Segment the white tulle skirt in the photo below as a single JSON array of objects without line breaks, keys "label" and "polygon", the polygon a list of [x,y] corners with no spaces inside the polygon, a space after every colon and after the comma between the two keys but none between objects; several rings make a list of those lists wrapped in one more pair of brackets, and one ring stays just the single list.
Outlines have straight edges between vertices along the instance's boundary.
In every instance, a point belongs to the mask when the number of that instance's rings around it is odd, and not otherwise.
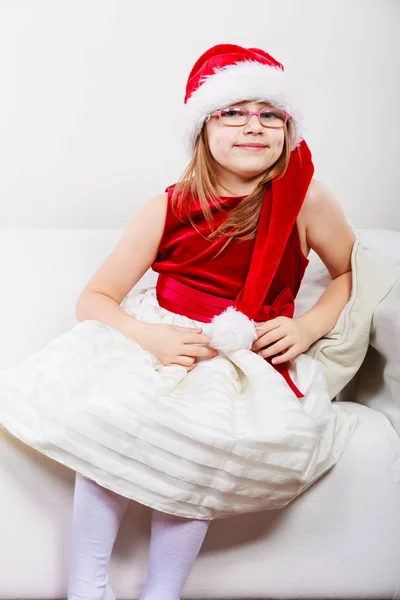
[{"label": "white tulle skirt", "polygon": [[[0,425],[21,441],[62,464],[94,480],[100,485],[138,502],[161,511],[189,518],[216,519],[243,513],[284,507],[338,462],[358,418],[330,400],[322,363],[302,353],[290,363],[291,378],[306,397],[298,399],[280,374],[265,360],[252,351],[243,349],[201,361],[191,373],[179,365],[164,366],[151,354],[116,329],[93,320],[86,319],[13,367],[0,370]],[[171,312],[159,306],[154,287],[146,290],[132,290],[121,304],[125,311],[143,321],[195,327],[205,324]]]}]

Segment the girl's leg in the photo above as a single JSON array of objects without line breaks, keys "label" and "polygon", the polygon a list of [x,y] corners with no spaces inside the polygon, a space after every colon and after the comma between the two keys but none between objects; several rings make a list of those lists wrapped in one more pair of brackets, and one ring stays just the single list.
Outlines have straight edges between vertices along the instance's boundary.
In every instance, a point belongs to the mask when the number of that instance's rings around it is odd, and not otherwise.
[{"label": "girl's leg", "polygon": [[194,562],[198,555],[207,532],[210,521],[198,520],[192,520],[160,512],[153,509],[152,517],[147,576],[146,584],[139,600],[179,600],[181,592]]},{"label": "girl's leg", "polygon": [[108,567],[112,551],[122,518],[129,503],[129,499],[119,495],[76,473],[73,509],[71,555],[71,560],[68,590],[68,600],[115,600],[108,582]]}]

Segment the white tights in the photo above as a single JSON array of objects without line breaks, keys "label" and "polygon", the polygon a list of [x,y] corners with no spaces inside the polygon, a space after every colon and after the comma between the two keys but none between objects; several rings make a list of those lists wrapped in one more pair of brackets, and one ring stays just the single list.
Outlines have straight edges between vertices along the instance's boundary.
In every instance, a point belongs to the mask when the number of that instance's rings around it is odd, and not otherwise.
[{"label": "white tights", "polygon": [[[120,524],[130,500],[102,487],[76,472],[73,511],[70,573],[68,588],[68,600],[114,600],[114,595],[108,583],[108,568],[111,555]],[[149,549],[147,579],[140,600],[179,600],[180,594],[204,540],[210,521],[188,519],[153,510],[151,524],[151,536]]]}]

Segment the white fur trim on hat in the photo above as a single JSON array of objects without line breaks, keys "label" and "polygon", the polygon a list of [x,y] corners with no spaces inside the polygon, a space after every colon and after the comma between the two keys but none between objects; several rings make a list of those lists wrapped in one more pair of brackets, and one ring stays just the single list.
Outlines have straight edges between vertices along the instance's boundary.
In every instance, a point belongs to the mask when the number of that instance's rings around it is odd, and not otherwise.
[{"label": "white fur trim on hat", "polygon": [[235,64],[218,69],[211,75],[206,75],[200,86],[189,98],[184,106],[183,115],[183,133],[185,148],[191,154],[194,148],[194,144],[209,113],[233,103],[248,100],[259,101],[267,101],[287,111],[292,117],[296,123],[298,132],[291,149],[299,146],[302,139],[302,128],[303,118],[299,101],[289,81],[283,71],[277,68],[254,61],[245,60]]}]

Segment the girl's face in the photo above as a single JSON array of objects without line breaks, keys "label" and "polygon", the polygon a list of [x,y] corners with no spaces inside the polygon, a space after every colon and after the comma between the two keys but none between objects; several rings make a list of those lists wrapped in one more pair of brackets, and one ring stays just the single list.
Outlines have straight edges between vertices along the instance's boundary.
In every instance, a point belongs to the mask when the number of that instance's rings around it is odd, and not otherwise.
[{"label": "girl's face", "polygon": [[[282,152],[284,144],[284,128],[274,129],[265,127],[261,124],[257,115],[252,115],[245,126],[227,126],[220,124],[218,117],[213,117],[204,125],[211,153],[218,164],[220,185],[217,186],[219,192],[223,189],[233,195],[245,195],[251,192],[262,178],[266,170],[278,160]],[[254,111],[273,106],[266,102],[243,101],[231,105],[236,106],[241,106]],[[266,146],[260,150],[249,150],[240,146],[252,143],[262,144]]]}]

